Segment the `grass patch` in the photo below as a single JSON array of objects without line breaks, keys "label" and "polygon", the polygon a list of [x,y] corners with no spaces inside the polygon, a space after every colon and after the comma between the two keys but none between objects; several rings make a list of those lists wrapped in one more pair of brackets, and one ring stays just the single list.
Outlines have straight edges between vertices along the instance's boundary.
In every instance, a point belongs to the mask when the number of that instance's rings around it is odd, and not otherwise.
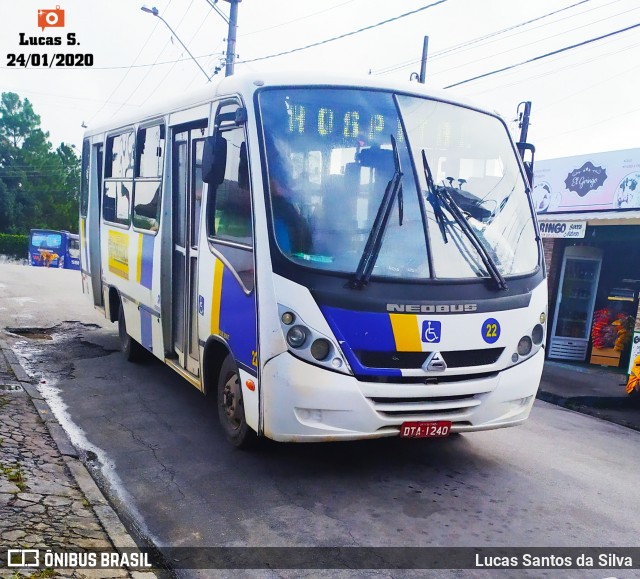
[{"label": "grass patch", "polygon": [[54,569],[48,568],[47,569],[43,569],[38,571],[32,575],[31,576],[32,579],[40,579],[56,577],[58,575],[57,574]]},{"label": "grass patch", "polygon": [[0,471],[6,476],[8,480],[16,485],[22,493],[26,490],[26,482],[23,471],[19,465],[14,467],[5,465],[0,462]]},{"label": "grass patch", "polygon": [[0,408],[2,408],[10,403],[9,397],[6,395],[0,395]]}]

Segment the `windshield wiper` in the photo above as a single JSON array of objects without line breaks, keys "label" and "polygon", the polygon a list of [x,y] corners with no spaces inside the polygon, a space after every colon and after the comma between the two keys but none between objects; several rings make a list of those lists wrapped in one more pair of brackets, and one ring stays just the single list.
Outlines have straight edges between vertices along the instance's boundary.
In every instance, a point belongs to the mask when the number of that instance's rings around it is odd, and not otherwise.
[{"label": "windshield wiper", "polygon": [[425,150],[423,148],[422,157],[428,191],[428,198],[434,209],[434,214],[441,231],[445,243],[447,243],[446,228],[447,221],[442,208],[445,207],[479,254],[488,272],[496,283],[499,289],[507,289],[507,284],[492,256],[482,242],[473,228],[468,222],[461,210],[450,194],[446,186],[441,187],[434,184],[432,174],[426,156]]},{"label": "windshield wiper", "polygon": [[423,148],[422,153],[423,166],[428,190],[428,200],[432,206],[434,211],[434,215],[444,241],[444,243],[448,243],[448,240],[446,230],[446,221],[447,221],[442,208],[442,204],[436,193],[436,187],[434,183],[432,173]]},{"label": "windshield wiper", "polygon": [[[391,140],[394,164],[394,172],[386,187],[384,195],[382,199],[355,274],[349,283],[349,288],[360,289],[368,283],[381,249],[383,238],[389,219],[393,205],[401,190],[401,179],[403,175],[401,170],[400,161],[395,138],[391,134]],[[399,208],[400,216],[400,224],[402,224],[402,204]]]}]

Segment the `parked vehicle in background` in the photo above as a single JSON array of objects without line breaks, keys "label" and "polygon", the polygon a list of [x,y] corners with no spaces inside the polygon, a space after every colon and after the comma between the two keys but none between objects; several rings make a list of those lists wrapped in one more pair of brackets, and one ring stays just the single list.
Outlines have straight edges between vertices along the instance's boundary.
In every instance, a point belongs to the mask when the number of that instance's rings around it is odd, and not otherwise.
[{"label": "parked vehicle in background", "polygon": [[295,74],[230,76],[199,94],[87,131],[83,144],[80,220],[83,290],[110,321],[118,322],[123,353],[131,360],[147,349],[199,389],[215,396],[222,425],[230,442],[241,447],[257,435],[281,441],[331,441],[392,436],[427,437],[517,425],[528,418],[542,374],[548,297],[542,251],[524,168],[504,121],[489,111],[452,101],[450,93],[433,93],[420,84],[380,82],[372,77],[344,79]]},{"label": "parked vehicle in background", "polygon": [[79,235],[64,231],[33,229],[29,235],[29,252],[28,259],[30,265],[38,267],[49,267],[80,270],[80,246]]}]

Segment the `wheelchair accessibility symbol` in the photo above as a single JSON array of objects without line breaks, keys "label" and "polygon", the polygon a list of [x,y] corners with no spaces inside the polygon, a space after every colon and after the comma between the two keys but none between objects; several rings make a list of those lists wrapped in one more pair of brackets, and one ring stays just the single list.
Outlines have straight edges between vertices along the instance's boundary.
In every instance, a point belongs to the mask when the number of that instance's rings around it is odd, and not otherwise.
[{"label": "wheelchair accessibility symbol", "polygon": [[436,343],[440,342],[441,336],[441,322],[432,320],[425,320],[422,324],[422,332],[421,334],[423,342],[432,343]]}]

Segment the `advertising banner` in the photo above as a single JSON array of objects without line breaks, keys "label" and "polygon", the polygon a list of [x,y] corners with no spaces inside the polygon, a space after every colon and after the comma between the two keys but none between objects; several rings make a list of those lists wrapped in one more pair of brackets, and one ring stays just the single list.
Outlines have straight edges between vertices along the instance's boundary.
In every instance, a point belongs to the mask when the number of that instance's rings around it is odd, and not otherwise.
[{"label": "advertising banner", "polygon": [[538,214],[619,210],[640,208],[640,149],[616,151],[541,161],[537,162],[535,168],[533,197],[535,209]]}]

